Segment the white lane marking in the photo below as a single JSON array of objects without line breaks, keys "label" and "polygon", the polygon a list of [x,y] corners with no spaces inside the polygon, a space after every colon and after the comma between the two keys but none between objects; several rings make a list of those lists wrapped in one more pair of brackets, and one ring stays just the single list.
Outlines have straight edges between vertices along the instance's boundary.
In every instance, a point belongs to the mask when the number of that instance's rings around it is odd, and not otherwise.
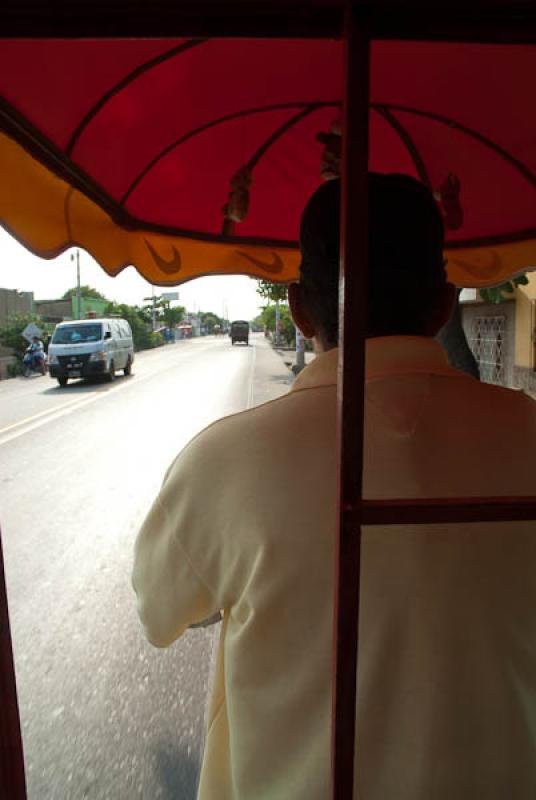
[{"label": "white lane marking", "polygon": [[248,409],[252,408],[254,404],[254,389],[255,375],[256,353],[256,344],[253,344],[253,352],[250,361],[249,382],[249,386],[247,404]]},{"label": "white lane marking", "polygon": [[27,423],[25,427],[21,430],[15,431],[9,435],[1,437],[0,446],[4,445],[20,437],[37,429],[50,422],[54,421],[70,414],[77,410],[98,400],[108,396],[113,392],[117,391],[122,388],[126,388],[126,386],[121,386],[105,393],[97,392],[82,400],[71,403],[65,408],[61,407],[58,409],[49,413],[46,417],[36,420],[32,423],[27,420],[23,420],[20,424]]},{"label": "white lane marking", "polygon": [[[130,380],[126,383],[122,383],[106,390],[98,390],[80,399],[77,398],[19,421],[0,430],[0,446],[8,443],[21,436],[71,413],[100,399],[107,397],[116,392],[149,379],[163,372],[169,371],[170,367],[168,362],[164,367],[154,369],[142,376],[137,376],[133,385]],[[19,427],[24,429],[16,431],[9,435],[9,431]],[[212,343],[203,341],[205,350]],[[185,356],[193,356],[194,352],[190,351]]]},{"label": "white lane marking", "polygon": [[[95,391],[88,397],[71,401],[63,405],[34,416],[25,419],[0,431],[0,446],[8,443],[19,437],[36,429],[50,422],[54,421],[70,414],[85,406],[132,386],[140,383],[153,377],[161,372],[168,371],[169,366],[162,369],[152,371],[142,376],[137,377],[133,384],[130,379],[127,383],[122,383],[106,390]],[[22,429],[4,437],[3,433],[16,425],[17,427],[25,425],[26,427]],[[36,418],[41,416],[41,420]]]},{"label": "white lane marking", "polygon": [[69,406],[77,404],[82,401],[78,398],[67,401],[64,403],[45,410],[25,418],[0,429],[0,437],[9,431],[13,429],[30,423],[35,420],[47,415],[51,415],[62,409],[63,409]]}]

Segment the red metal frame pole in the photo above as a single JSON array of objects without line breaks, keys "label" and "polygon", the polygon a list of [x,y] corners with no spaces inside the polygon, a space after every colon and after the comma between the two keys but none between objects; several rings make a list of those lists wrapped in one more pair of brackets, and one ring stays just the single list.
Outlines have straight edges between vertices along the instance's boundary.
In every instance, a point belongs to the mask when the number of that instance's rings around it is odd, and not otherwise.
[{"label": "red metal frame pole", "polygon": [[369,41],[366,31],[359,24],[356,8],[349,1],[345,21],[345,94],[343,128],[343,152],[341,221],[340,310],[338,394],[339,398],[340,512],[336,562],[335,623],[332,758],[332,800],[352,800],[354,779],[356,685],[357,664],[362,494],[366,313],[367,305],[368,193]]},{"label": "red metal frame pole", "polygon": [[9,621],[4,566],[1,539],[0,535],[0,797],[12,800],[26,800],[26,787],[24,769],[24,761],[16,687]]}]

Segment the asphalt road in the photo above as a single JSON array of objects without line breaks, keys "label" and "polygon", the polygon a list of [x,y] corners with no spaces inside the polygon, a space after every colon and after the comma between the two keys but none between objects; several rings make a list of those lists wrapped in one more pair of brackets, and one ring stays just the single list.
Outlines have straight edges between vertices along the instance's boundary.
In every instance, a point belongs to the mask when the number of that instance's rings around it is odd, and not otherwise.
[{"label": "asphalt road", "polygon": [[[81,798],[156,798],[188,800],[195,797],[203,740],[205,705],[217,627],[189,631],[168,651],[155,650],[144,641],[135,610],[130,578],[134,538],[172,458],[194,434],[218,417],[244,409],[255,401],[256,346],[266,347],[258,338],[251,347],[231,346],[227,336],[183,342],[138,355],[132,377],[120,377],[112,384],[88,384],[75,380],[63,389],[46,376],[0,382],[0,501],[2,532],[30,800]],[[268,385],[268,393],[278,394],[286,389],[283,378]]]}]

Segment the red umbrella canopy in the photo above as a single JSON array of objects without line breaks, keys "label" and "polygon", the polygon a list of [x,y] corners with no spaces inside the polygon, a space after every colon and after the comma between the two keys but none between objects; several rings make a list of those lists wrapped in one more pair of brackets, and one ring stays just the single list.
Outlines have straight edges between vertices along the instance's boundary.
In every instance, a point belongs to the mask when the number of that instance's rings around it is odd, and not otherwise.
[{"label": "red umbrella canopy", "polygon": [[[75,243],[89,250],[111,275],[131,263],[153,283],[177,283],[206,273],[243,273],[287,281],[296,276],[299,260],[297,241],[300,214],[310,193],[320,184],[325,147],[336,157],[342,96],[342,42],[330,40],[161,39],[157,40],[4,40],[0,49],[0,157],[3,179],[0,189],[0,221],[38,255],[49,257]],[[433,189],[446,221],[448,269],[458,285],[491,285],[536,264],[536,109],[526,88],[536,72],[536,46],[397,42],[375,42],[371,50],[370,169],[410,173]]]}]

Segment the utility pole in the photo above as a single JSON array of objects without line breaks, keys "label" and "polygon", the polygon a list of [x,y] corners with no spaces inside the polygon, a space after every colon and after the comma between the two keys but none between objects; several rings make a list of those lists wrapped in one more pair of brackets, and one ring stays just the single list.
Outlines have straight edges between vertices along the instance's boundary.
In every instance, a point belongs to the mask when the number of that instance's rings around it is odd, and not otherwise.
[{"label": "utility pole", "polygon": [[275,343],[276,347],[280,345],[280,310],[279,299],[276,299],[275,304]]},{"label": "utility pole", "polygon": [[154,332],[156,328],[156,305],[157,297],[155,295],[154,287],[155,286],[151,285],[152,292],[151,297],[144,297],[143,300],[146,301],[150,301],[152,309],[151,315],[152,323],[152,331]]},{"label": "utility pole", "polygon": [[303,335],[300,330],[296,326],[296,374],[304,368],[305,364],[305,343]]},{"label": "utility pole", "polygon": [[79,255],[79,251],[77,248],[75,256],[71,252],[71,261],[74,261],[76,256],[77,274],[77,289],[76,293],[77,299],[77,319],[80,320],[81,318],[81,303],[80,280],[80,270]]}]

